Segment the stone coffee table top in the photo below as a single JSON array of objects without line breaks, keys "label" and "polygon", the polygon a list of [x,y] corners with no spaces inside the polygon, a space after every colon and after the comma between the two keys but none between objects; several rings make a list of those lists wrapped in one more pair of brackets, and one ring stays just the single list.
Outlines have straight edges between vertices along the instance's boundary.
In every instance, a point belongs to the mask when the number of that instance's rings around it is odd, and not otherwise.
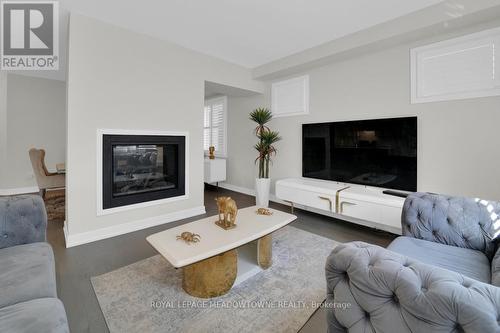
[{"label": "stone coffee table top", "polygon": [[[273,209],[268,209],[274,214],[270,215],[258,215],[256,212],[258,208],[257,206],[250,207],[238,210],[236,221],[237,227],[229,230],[225,230],[213,223],[218,220],[217,215],[192,222],[173,228],[151,235],[146,238],[149,243],[176,268],[180,268],[195,263],[236,248],[265,236],[285,226],[294,221],[297,217],[294,215]],[[182,240],[177,240],[177,236],[184,232],[191,232],[200,236],[200,241],[196,243],[187,243]]]}]

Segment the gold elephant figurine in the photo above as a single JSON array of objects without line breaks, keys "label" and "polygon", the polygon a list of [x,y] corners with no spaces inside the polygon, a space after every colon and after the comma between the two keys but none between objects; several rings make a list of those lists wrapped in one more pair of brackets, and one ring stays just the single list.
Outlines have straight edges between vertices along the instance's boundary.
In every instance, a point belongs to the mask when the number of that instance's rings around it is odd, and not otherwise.
[{"label": "gold elephant figurine", "polygon": [[216,221],[216,224],[225,229],[231,229],[236,227],[236,218],[238,209],[235,201],[230,197],[216,197],[215,200],[217,204],[218,208],[218,221]]}]

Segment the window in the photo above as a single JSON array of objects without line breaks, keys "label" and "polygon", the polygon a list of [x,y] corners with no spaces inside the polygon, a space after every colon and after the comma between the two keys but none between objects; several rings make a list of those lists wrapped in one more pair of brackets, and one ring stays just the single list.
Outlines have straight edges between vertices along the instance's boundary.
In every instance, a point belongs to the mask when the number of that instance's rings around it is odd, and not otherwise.
[{"label": "window", "polygon": [[445,41],[412,49],[411,54],[411,103],[418,103],[473,98],[500,95],[500,57],[498,53],[500,49],[500,29],[496,28]]},{"label": "window", "polygon": [[272,110],[274,118],[275,117],[300,115],[309,114],[309,75],[298,77],[282,81],[272,83],[271,91],[272,99]]},{"label": "window", "polygon": [[219,157],[227,157],[227,149],[226,145],[227,141],[227,132],[226,128],[227,120],[227,96],[205,100],[204,115],[204,150],[207,155],[210,146],[215,146],[215,155]]}]

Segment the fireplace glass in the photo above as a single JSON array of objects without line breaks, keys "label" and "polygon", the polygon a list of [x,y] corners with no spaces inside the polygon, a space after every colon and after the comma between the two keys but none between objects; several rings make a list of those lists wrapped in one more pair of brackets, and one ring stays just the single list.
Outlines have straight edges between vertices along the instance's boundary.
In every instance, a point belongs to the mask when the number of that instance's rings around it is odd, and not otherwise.
[{"label": "fireplace glass", "polygon": [[185,195],[185,137],[181,136],[118,135],[110,135],[104,134],[103,139],[103,209],[105,209]]},{"label": "fireplace glass", "polygon": [[177,181],[178,177],[176,167],[177,149],[177,145],[163,145],[154,144],[150,145],[113,145],[113,197],[175,188],[178,186]]}]

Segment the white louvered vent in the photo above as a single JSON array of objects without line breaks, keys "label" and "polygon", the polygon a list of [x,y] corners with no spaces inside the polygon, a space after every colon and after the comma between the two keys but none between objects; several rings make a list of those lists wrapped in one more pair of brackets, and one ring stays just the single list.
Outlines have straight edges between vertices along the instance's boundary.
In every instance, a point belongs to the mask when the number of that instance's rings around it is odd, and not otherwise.
[{"label": "white louvered vent", "polygon": [[204,149],[207,154],[210,146],[215,146],[215,151],[217,157],[227,157],[227,149],[226,145],[227,141],[227,132],[226,128],[227,118],[227,99],[225,96],[207,100],[205,101],[204,114]]},{"label": "white louvered vent", "polygon": [[450,100],[500,95],[500,28],[496,28],[417,48],[411,50],[412,103],[419,103]]}]

